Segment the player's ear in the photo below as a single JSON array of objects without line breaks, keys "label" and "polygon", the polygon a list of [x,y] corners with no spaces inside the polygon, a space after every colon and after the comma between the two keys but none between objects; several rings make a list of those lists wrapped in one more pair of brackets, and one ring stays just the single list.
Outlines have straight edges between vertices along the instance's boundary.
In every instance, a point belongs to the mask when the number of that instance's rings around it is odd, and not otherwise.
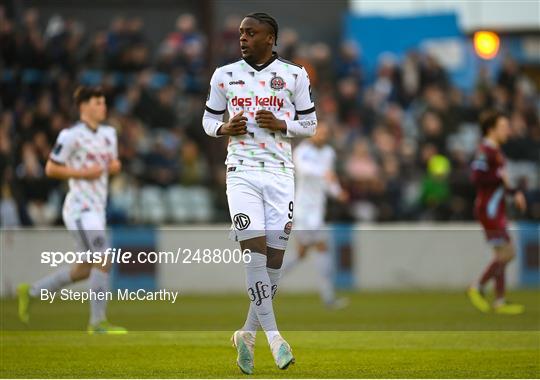
[{"label": "player's ear", "polygon": [[274,46],[275,38],[275,36],[274,35],[269,33],[267,37],[267,42],[270,46]]}]

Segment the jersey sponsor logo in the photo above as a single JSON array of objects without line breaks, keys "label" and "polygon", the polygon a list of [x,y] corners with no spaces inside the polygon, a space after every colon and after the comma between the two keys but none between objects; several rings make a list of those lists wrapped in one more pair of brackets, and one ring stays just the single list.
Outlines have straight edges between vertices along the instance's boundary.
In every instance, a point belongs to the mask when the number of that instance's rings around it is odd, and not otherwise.
[{"label": "jersey sponsor logo", "polygon": [[113,158],[112,157],[109,153],[99,153],[93,154],[95,153],[88,152],[86,155],[86,160],[91,161],[95,161],[99,159],[104,160],[102,161],[107,161]]},{"label": "jersey sponsor logo", "polygon": [[231,81],[230,80],[229,85],[245,85],[245,82],[242,80],[238,80],[236,81]]},{"label": "jersey sponsor logo", "polygon": [[247,97],[244,98],[236,96],[231,99],[232,106],[237,107],[250,107],[254,106],[263,107],[276,107],[279,111],[284,105],[284,100],[278,97],[273,95],[274,96],[264,97],[255,96],[255,98]]},{"label": "jersey sponsor logo", "polygon": [[275,76],[271,79],[270,83],[270,87],[275,90],[280,90],[284,88],[286,84],[282,77],[276,76]]},{"label": "jersey sponsor logo", "polygon": [[243,230],[247,228],[250,224],[250,219],[248,215],[241,213],[237,213],[239,214],[234,215],[233,220],[236,230]]}]

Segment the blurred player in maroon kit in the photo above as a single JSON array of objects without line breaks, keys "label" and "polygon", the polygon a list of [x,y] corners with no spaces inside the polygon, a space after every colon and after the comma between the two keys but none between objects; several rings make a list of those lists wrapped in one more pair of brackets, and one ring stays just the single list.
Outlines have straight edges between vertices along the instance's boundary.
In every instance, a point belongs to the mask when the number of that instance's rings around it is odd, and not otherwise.
[{"label": "blurred player in maroon kit", "polygon": [[472,165],[472,179],[477,191],[477,195],[475,203],[475,215],[483,226],[488,243],[493,247],[494,259],[485,269],[482,275],[468,290],[468,295],[473,305],[482,312],[488,312],[493,309],[485,297],[484,288],[487,282],[493,278],[495,282],[495,293],[496,297],[493,307],[494,312],[504,314],[521,314],[524,310],[524,305],[512,304],[505,301],[505,267],[513,258],[515,254],[507,229],[507,223],[505,205],[505,195],[511,195],[516,206],[521,212],[526,210],[526,201],[523,193],[512,188],[509,183],[505,167],[505,159],[501,150],[500,146],[506,142],[510,133],[509,119],[502,113],[497,111],[487,111],[480,116],[480,123],[484,137],[479,147]]}]

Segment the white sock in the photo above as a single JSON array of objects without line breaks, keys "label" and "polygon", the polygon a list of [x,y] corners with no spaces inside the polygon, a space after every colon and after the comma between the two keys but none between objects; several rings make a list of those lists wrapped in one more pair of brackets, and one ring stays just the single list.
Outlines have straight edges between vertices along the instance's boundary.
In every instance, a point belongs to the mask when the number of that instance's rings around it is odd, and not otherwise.
[{"label": "white sock", "polygon": [[[246,320],[242,330],[251,332],[255,336],[260,325],[254,306],[250,304],[250,306]],[[270,280],[272,291],[272,300],[277,292],[277,287],[282,273],[282,269],[275,269],[266,267],[267,271]]]},{"label": "white sock", "polygon": [[50,291],[55,291],[73,282],[70,274],[72,269],[68,266],[64,266],[59,268],[54,272],[39,280],[32,284],[29,292],[31,297],[39,297],[41,289],[46,289]]},{"label": "white sock", "polygon": [[272,287],[266,266],[267,259],[265,255],[251,251],[250,255],[251,261],[245,264],[246,272],[246,285],[251,304],[255,311],[259,322],[266,334],[269,344],[275,336],[279,335],[272,305]]},{"label": "white sock", "polygon": [[[92,268],[90,273],[89,280],[89,289],[97,293],[103,293],[109,291],[109,274],[100,270],[97,268]],[[94,325],[105,320],[106,318],[106,310],[107,300],[105,299],[101,300],[95,299],[90,300],[90,324]]]},{"label": "white sock", "polygon": [[270,280],[272,292],[272,299],[274,299],[278,287],[279,281],[283,272],[282,268],[278,269],[270,268],[267,267],[267,272]]},{"label": "white sock", "polygon": [[333,281],[334,268],[332,258],[329,252],[317,252],[316,261],[317,266],[321,277],[320,285],[319,289],[322,300],[326,303],[332,303],[335,299],[335,292],[334,288]]}]

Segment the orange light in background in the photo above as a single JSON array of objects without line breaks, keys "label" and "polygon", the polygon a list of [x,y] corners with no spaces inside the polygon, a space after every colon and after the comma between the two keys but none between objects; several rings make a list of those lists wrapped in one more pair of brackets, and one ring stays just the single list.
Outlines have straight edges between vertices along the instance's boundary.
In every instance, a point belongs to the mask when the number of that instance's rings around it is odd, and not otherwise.
[{"label": "orange light in background", "polygon": [[479,31],[474,33],[474,46],[475,50],[479,57],[488,60],[494,58],[497,54],[499,50],[500,42],[498,35],[492,32],[486,31]]}]

